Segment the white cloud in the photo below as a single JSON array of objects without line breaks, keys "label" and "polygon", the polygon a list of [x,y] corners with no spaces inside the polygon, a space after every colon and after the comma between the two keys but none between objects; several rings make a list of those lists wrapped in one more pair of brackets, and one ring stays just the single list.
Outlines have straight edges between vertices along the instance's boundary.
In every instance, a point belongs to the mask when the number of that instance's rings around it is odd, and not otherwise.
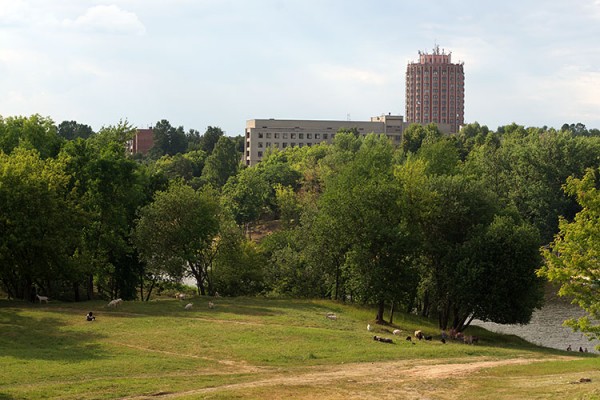
[{"label": "white cloud", "polygon": [[387,76],[383,74],[368,70],[356,68],[337,65],[314,65],[310,68],[316,75],[326,80],[339,81],[357,82],[374,85],[381,85],[385,84],[387,80]]},{"label": "white cloud", "polygon": [[76,20],[67,19],[62,22],[65,27],[90,31],[94,31],[123,34],[130,34],[143,35],[146,30],[144,26],[135,13],[124,10],[115,5],[99,5],[89,8],[86,12],[75,19]]},{"label": "white cloud", "polygon": [[577,66],[567,66],[561,70],[558,74],[538,83],[540,93],[545,97],[547,101],[555,102],[562,105],[560,112],[562,118],[586,120],[597,120],[600,107],[600,98],[598,94],[600,91],[600,72],[585,70]]}]

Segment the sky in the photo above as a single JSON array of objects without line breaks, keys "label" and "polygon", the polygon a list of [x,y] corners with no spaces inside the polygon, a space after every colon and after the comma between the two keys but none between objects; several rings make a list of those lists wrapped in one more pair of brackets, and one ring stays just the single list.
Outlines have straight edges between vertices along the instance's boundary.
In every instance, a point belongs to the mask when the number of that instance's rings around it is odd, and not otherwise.
[{"label": "sky", "polygon": [[589,128],[600,128],[600,0],[431,0],[427,1],[369,0],[0,0],[0,116],[41,114],[55,121],[74,120],[98,129],[125,121],[142,129],[166,118],[172,125],[204,132],[209,125],[221,127],[229,137],[243,134],[247,120],[256,118],[342,120],[367,120],[372,116],[390,113],[404,116],[406,63],[418,60],[418,51],[431,52],[435,45],[452,54],[452,62],[465,62],[465,123],[478,122],[492,129],[515,122],[519,125],[560,128],[561,124],[582,122]]}]

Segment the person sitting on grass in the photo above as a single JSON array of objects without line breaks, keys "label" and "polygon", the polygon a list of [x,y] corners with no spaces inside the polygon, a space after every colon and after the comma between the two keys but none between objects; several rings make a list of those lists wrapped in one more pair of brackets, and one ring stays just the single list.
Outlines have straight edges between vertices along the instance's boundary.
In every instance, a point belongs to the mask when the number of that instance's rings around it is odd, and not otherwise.
[{"label": "person sitting on grass", "polygon": [[89,321],[94,321],[95,319],[95,317],[91,311],[86,315],[86,320]]}]

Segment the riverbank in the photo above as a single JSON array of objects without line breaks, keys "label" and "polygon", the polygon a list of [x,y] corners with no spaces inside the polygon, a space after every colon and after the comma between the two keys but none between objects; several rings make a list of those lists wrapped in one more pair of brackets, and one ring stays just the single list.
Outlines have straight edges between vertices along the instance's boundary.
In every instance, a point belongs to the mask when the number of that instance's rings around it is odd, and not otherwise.
[{"label": "riverbank", "polygon": [[563,326],[564,321],[571,318],[578,318],[584,316],[585,312],[578,306],[571,304],[569,300],[558,296],[556,287],[548,285],[545,291],[545,302],[543,308],[534,311],[531,322],[526,325],[506,325],[474,320],[472,324],[494,332],[505,334],[513,334],[531,343],[555,349],[566,350],[569,345],[573,351],[578,351],[580,347],[596,354],[600,353],[594,349],[600,342],[596,340],[590,342],[586,336],[579,332],[574,332],[571,328]]}]

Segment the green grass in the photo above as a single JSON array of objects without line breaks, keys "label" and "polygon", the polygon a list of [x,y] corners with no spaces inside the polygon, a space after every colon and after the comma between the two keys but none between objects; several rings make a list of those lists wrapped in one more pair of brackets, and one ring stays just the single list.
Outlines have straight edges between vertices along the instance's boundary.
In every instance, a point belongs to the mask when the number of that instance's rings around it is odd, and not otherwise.
[{"label": "green grass", "polygon": [[[480,344],[472,346],[451,342],[444,345],[439,340],[439,330],[430,322],[411,315],[396,315],[393,326],[375,326],[375,332],[367,332],[366,325],[373,322],[374,310],[325,301],[249,298],[218,298],[214,309],[208,309],[208,299],[195,298],[184,302],[168,299],[150,302],[127,302],[117,309],[108,309],[105,302],[32,304],[13,301],[0,301],[0,399],[111,399],[140,396],[191,398],[347,398],[362,393],[404,393],[410,397],[451,398],[470,398],[476,393],[492,398],[559,398],[598,398],[600,359],[590,354],[569,354],[570,358],[557,360],[564,352],[534,346],[514,336],[502,336],[473,326],[468,333],[480,336]],[[517,358],[549,360],[525,365],[501,366],[482,370],[468,375],[453,375],[439,379],[403,379],[400,373],[396,380],[374,383],[344,378],[334,374],[327,385],[311,384],[311,380],[291,382],[291,377],[314,373],[366,367],[365,374],[370,366],[388,362],[407,370],[422,365],[470,363],[483,360],[508,360]],[[411,344],[403,339],[418,328],[435,337],[433,341]],[[568,384],[583,373],[595,378],[591,384]],[[394,338],[394,344],[379,343],[372,340],[374,334]],[[91,310],[98,316],[95,322],[85,322],[85,314]],[[330,310],[338,315],[335,322],[324,317]],[[403,330],[402,337],[394,337],[390,332],[397,328]],[[191,311],[184,310],[183,305],[190,301],[195,304]]]}]

